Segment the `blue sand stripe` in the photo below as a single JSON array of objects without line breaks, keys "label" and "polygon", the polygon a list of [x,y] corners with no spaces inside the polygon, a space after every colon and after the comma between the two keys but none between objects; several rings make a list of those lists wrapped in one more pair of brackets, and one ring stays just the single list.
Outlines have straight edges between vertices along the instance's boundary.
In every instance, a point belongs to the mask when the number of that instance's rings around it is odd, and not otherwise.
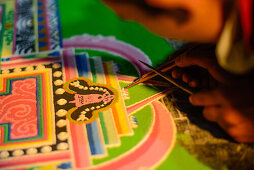
[{"label": "blue sand stripe", "polygon": [[38,22],[43,22],[45,19],[42,17],[38,17]]},{"label": "blue sand stripe", "polygon": [[91,150],[91,154],[93,155],[104,154],[104,149],[103,151],[102,143],[99,137],[99,130],[97,124],[97,122],[96,121],[86,125],[88,137],[89,145]]},{"label": "blue sand stripe", "polygon": [[40,48],[44,47],[48,44],[44,42],[39,42],[39,48]]},{"label": "blue sand stripe", "polygon": [[75,55],[77,68],[78,70],[79,77],[84,77],[88,78],[89,66],[88,59],[86,55],[84,54],[78,54],[80,55]]},{"label": "blue sand stripe", "polygon": [[38,29],[39,31],[46,28],[44,25],[38,25]]},{"label": "blue sand stripe", "polygon": [[40,33],[39,32],[38,38],[42,38],[46,36],[46,34],[42,33],[44,34]]}]

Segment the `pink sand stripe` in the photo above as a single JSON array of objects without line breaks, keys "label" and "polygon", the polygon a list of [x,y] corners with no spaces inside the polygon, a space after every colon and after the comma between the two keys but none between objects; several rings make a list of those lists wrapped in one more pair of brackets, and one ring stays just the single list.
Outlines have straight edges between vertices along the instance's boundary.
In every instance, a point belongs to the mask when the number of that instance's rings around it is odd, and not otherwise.
[{"label": "pink sand stripe", "polygon": [[25,165],[30,164],[42,163],[54,161],[64,160],[68,160],[70,159],[70,155],[69,152],[59,152],[57,153],[53,153],[42,155],[34,156],[24,157],[16,158],[8,160],[0,161],[0,168],[15,166]]},{"label": "pink sand stripe", "polygon": [[90,162],[89,156],[90,150],[88,147],[88,145],[90,144],[86,143],[86,137],[84,131],[84,129],[81,124],[76,124],[72,122],[70,122],[70,127],[72,139],[73,153],[74,151],[73,155],[75,159],[74,161],[75,163],[75,167],[78,168],[82,168],[89,167],[91,163]]},{"label": "pink sand stripe", "polygon": [[143,107],[149,103],[150,103],[155,100],[162,96],[163,95],[167,94],[167,93],[171,92],[171,89],[166,89],[168,90],[165,90],[159,93],[152,96],[141,101],[130,106],[126,107],[128,115],[129,114],[130,114],[134,112],[142,107]]},{"label": "pink sand stripe", "polygon": [[66,81],[70,80],[70,79],[78,77],[78,74],[75,69],[76,68],[75,65],[76,65],[74,59],[74,53],[72,49],[67,49],[69,50],[64,50],[63,53],[64,62],[65,76]]},{"label": "pink sand stripe", "polygon": [[53,58],[38,59],[33,59],[28,61],[24,60],[26,61],[23,60],[19,62],[20,61],[10,62],[12,63],[6,62],[1,63],[1,67],[4,68],[6,68],[14,66],[27,65],[32,64],[36,64],[48,62],[56,62],[60,60],[60,57],[51,57]]},{"label": "pink sand stripe", "polygon": [[155,123],[151,133],[145,142],[138,148],[132,151],[127,155],[126,155],[119,160],[114,160],[109,164],[99,166],[93,168],[97,170],[102,169],[108,170],[110,169],[133,170],[138,169],[142,167],[149,169],[150,168],[163,159],[163,157],[167,155],[169,151],[173,146],[175,141],[175,133],[172,119],[170,115],[171,113],[167,111],[167,110],[161,103],[157,102],[153,102],[152,104],[155,110]]},{"label": "pink sand stripe", "polygon": [[118,80],[124,81],[131,82],[137,78],[137,77],[130,76],[122,75],[117,75]]}]

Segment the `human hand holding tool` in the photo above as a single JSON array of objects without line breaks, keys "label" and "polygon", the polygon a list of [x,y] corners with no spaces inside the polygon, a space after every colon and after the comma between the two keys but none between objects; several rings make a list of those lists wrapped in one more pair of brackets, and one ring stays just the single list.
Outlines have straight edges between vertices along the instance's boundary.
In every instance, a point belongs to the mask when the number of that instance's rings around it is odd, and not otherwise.
[{"label": "human hand holding tool", "polygon": [[[254,36],[248,36],[247,43],[243,40],[254,28],[249,29],[249,26],[252,25],[252,14],[251,1],[238,1],[214,0],[122,0],[102,0],[116,12],[121,17],[128,20],[136,21],[140,23],[151,31],[163,37],[174,38],[193,42],[214,43],[221,39],[225,43],[233,43],[234,47],[230,47],[228,56],[226,56],[228,60],[234,60],[234,56],[230,55],[234,51],[237,56],[245,61],[242,67],[247,69],[245,64],[248,58],[253,55],[253,50],[247,48],[247,51],[243,51],[243,46],[249,46],[252,41],[248,41]],[[214,83],[211,89],[205,90],[190,95],[190,102],[195,105],[204,107],[203,114],[209,120],[217,122],[222,128],[238,142],[254,142],[254,103],[253,99],[254,89],[254,75],[253,66],[251,67],[252,73],[241,76],[233,76],[229,74],[216,63],[216,57],[210,53],[206,55],[207,50],[198,48],[179,57],[174,64],[179,68],[172,71],[172,77],[181,79],[192,87],[197,87],[204,82],[208,82],[211,76]],[[208,80],[206,76],[200,79],[192,69],[188,69],[190,66],[201,67],[209,73]],[[178,22],[178,10],[174,11],[169,17],[167,10],[178,9],[183,10],[185,16],[183,22]],[[240,28],[237,32],[234,28],[231,33],[226,26],[225,21]],[[232,14],[241,12],[237,19],[234,23],[229,16],[232,11]],[[227,38],[230,36],[221,36],[225,29],[230,35],[231,39],[239,41],[233,42]],[[143,76],[135,83],[137,84],[148,77]],[[150,8],[141,8],[140,3],[141,2]],[[228,70],[234,70],[235,67],[228,65]],[[221,59],[225,56],[216,55]],[[157,11],[151,12],[151,7]],[[154,76],[158,74],[151,74]]]},{"label": "human hand holding tool", "polygon": [[[203,114],[206,119],[216,122],[231,136],[238,142],[249,143],[254,141],[254,132],[249,129],[254,129],[254,107],[252,98],[254,93],[254,72],[246,76],[237,76],[227,72],[220,67],[219,67],[214,54],[214,48],[211,46],[205,46],[201,45],[183,53],[171,62],[173,66],[169,66],[172,74],[172,77],[178,79],[182,79],[186,84],[180,84],[161,71],[163,69],[155,69],[145,63],[144,64],[157,73],[152,76],[160,75],[190,95],[189,99],[191,104],[195,106],[203,106]],[[191,82],[195,82],[192,87],[198,87],[204,80],[207,86],[210,83],[206,81],[213,81],[212,86],[210,85],[203,89],[201,87],[199,91],[194,91],[193,88],[188,87],[187,84],[191,84]],[[192,72],[192,69],[197,67],[203,68],[206,73],[202,75],[206,77],[198,76]],[[190,67],[191,69],[185,69]]]},{"label": "human hand holding tool", "polygon": [[167,80],[167,81],[171,83],[182,90],[188,93],[189,94],[193,94],[193,90],[192,90],[184,85],[176,82],[168,76],[164,74],[160,71],[145,63],[141,61],[139,61],[149,68],[158,75],[162,77]]},{"label": "human hand holding tool", "polygon": [[[198,45],[196,44],[185,44],[184,46],[177,50],[172,54],[171,53],[169,61],[166,62],[159,66],[160,67],[156,68],[162,72],[166,72],[173,69],[176,65],[174,59],[183,53],[189,50],[190,50],[196,46]],[[131,88],[132,87],[138,84],[146,81],[153,78],[158,75],[153,71],[151,69],[151,71],[143,75],[139,78],[135,79],[132,83],[126,86],[125,89]]]},{"label": "human hand holding tool", "polygon": [[175,63],[178,69],[172,71],[172,76],[183,80],[187,83],[194,81],[197,85],[204,80],[204,77],[198,77],[194,75],[196,74],[191,74],[191,69],[186,72],[186,68],[193,67],[201,67],[208,71],[215,82],[216,82],[212,88],[204,90],[201,90],[189,96],[190,103],[196,106],[204,106],[203,113],[205,118],[211,121],[217,122],[225,131],[237,141],[240,142],[249,143],[254,142],[254,103],[253,99],[254,89],[254,74],[253,72],[243,76],[235,75],[229,73],[222,69],[218,64],[214,52],[214,48],[207,47],[202,46],[192,50],[176,58]]},{"label": "human hand holding tool", "polygon": [[[153,78],[154,77],[158,75],[152,71],[149,72],[141,76],[140,78],[136,79],[130,84],[125,87],[125,89],[127,89],[134,86],[138,84],[146,81]],[[167,62],[168,66],[161,69],[162,72],[165,72],[175,67],[176,66],[173,60],[169,60],[171,61]],[[162,67],[157,68],[159,69]]]}]

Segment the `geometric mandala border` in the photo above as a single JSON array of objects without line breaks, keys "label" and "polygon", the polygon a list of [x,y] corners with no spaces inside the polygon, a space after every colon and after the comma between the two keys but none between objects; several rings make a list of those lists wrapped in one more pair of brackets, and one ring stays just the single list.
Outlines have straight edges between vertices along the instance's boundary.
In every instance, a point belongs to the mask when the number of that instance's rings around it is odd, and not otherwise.
[{"label": "geometric mandala border", "polygon": [[[15,69],[19,69],[20,73],[25,72],[28,68],[29,66],[29,69],[33,68],[33,70],[38,70],[40,71],[44,69],[50,70],[51,74],[50,76],[52,80],[52,101],[53,105],[55,105],[54,110],[54,119],[54,123],[52,122],[55,126],[54,129],[56,131],[52,131],[54,140],[53,145],[52,143],[44,144],[40,146],[40,143],[30,146],[29,148],[20,146],[18,148],[0,149],[0,162],[2,158],[3,159],[22,159],[22,156],[28,155],[34,156],[35,153],[37,157],[38,156],[45,153],[49,154],[49,153],[57,151],[65,151],[69,149],[68,138],[66,123],[66,116],[62,113],[57,112],[61,106],[57,102],[60,98],[61,100],[61,95],[56,93],[56,90],[62,88],[62,86],[60,85],[63,80],[62,69],[61,63],[57,62],[53,62],[55,63],[41,63],[37,65],[33,65],[31,68],[31,65],[18,68],[10,68],[6,70],[2,70],[2,73],[14,73]],[[36,150],[33,152],[31,152],[31,149]],[[21,154],[16,154],[18,153],[23,153]],[[61,135],[61,134],[65,134],[66,135]]]}]

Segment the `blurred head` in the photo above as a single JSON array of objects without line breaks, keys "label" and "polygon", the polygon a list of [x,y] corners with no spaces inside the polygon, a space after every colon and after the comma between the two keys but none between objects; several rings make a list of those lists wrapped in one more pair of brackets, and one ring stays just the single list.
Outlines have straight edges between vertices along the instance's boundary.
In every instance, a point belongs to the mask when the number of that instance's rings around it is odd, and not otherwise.
[{"label": "blurred head", "polygon": [[122,18],[127,20],[136,21],[140,23],[152,32],[159,35],[164,37],[173,38],[190,41],[205,42],[215,42],[222,28],[223,20],[222,4],[222,0],[101,0],[109,6]]}]

